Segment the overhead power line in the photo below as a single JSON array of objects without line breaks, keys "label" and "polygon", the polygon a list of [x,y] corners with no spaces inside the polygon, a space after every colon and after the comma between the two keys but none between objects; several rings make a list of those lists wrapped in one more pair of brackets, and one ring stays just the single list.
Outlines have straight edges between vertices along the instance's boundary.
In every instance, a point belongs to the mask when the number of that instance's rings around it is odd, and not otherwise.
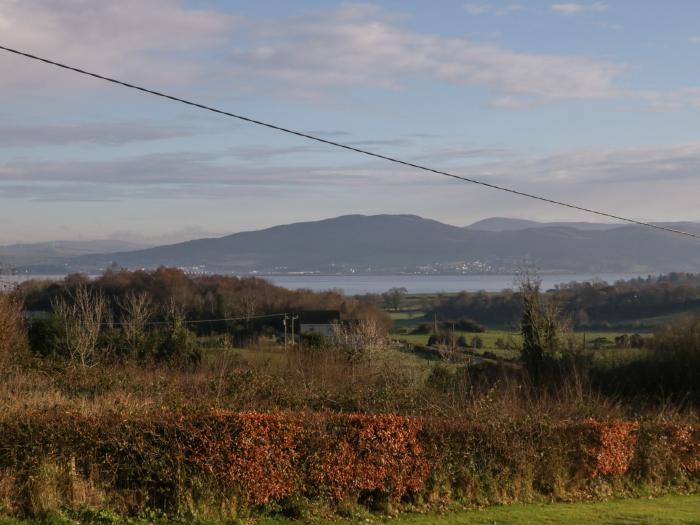
[{"label": "overhead power line", "polygon": [[694,238],[700,240],[700,234],[689,232],[634,219],[557,200],[459,175],[392,157],[302,132],[223,110],[129,83],[41,57],[15,49],[0,45],[0,49],[13,54],[55,66],[64,69],[159,97],[264,127],[346,150],[439,175],[527,198],[607,218]]},{"label": "overhead power line", "polygon": [[[287,313],[274,313],[276,314],[257,315],[238,317],[232,317],[209,319],[181,320],[182,324],[194,324],[220,322],[239,321],[244,321],[259,319],[266,319],[284,317],[290,314]],[[158,325],[168,325],[172,324],[171,321],[150,321],[143,324],[151,326]],[[99,324],[107,326],[120,326],[128,323],[120,322],[106,322]]]}]

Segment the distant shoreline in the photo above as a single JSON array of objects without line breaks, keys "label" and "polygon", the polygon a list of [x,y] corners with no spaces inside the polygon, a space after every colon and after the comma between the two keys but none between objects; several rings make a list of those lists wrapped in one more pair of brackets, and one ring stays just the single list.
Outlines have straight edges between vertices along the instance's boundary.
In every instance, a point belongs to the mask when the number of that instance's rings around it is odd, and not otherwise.
[{"label": "distant shoreline", "polygon": [[[239,277],[255,277],[267,280],[276,285],[290,289],[310,289],[314,291],[335,290],[339,289],[348,295],[359,295],[384,292],[392,288],[406,288],[410,294],[424,294],[470,292],[499,292],[505,289],[516,289],[517,274],[503,274],[350,274],[346,275],[332,274],[257,274],[235,275]],[[647,273],[620,273],[539,274],[544,289],[551,289],[558,285],[576,282],[604,281],[611,284],[620,280],[627,280],[639,277],[647,277]],[[0,281],[17,283],[32,279],[45,280],[61,280],[65,275],[39,275],[23,274],[11,276],[0,276]]]}]

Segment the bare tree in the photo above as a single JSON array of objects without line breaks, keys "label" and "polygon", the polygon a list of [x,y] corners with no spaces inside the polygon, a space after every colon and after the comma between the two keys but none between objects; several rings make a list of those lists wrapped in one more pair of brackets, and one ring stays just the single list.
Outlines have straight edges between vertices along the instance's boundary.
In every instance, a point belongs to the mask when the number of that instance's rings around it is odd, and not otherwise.
[{"label": "bare tree", "polygon": [[240,301],[243,309],[243,313],[246,319],[246,326],[250,326],[250,319],[255,316],[256,312],[257,302],[256,295],[255,297],[254,293],[247,292],[240,297]]},{"label": "bare tree", "polygon": [[64,339],[62,343],[71,360],[78,362],[81,366],[86,367],[94,363],[97,344],[102,326],[108,319],[108,306],[106,300],[101,292],[91,293],[84,283],[68,294],[68,300],[62,297],[52,302],[53,310],[64,330]]},{"label": "bare tree", "polygon": [[123,299],[116,301],[122,312],[121,321],[121,325],[126,342],[131,353],[137,352],[141,348],[146,331],[146,326],[153,312],[151,297],[145,292],[137,292],[130,291]]},{"label": "bare tree", "polygon": [[344,352],[347,358],[351,363],[370,362],[373,360],[387,348],[387,342],[384,333],[379,324],[374,318],[368,318],[349,325],[338,323],[332,324],[332,341],[335,347]]}]

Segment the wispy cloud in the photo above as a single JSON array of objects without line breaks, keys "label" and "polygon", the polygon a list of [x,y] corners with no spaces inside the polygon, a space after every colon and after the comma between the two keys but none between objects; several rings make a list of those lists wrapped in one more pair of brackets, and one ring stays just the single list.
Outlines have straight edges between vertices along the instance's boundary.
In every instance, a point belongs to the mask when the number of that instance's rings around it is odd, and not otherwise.
[{"label": "wispy cloud", "polygon": [[477,16],[489,14],[497,16],[503,16],[524,10],[524,8],[521,4],[514,3],[503,5],[496,5],[489,3],[474,3],[468,2],[463,5],[464,8],[470,15]]},{"label": "wispy cloud", "polygon": [[455,147],[439,148],[429,152],[414,155],[411,159],[415,161],[444,162],[462,162],[467,159],[471,161],[489,161],[505,159],[513,157],[514,153],[508,150],[501,148],[475,147],[464,146],[460,147]]},{"label": "wispy cloud", "polygon": [[4,124],[0,125],[0,148],[21,146],[58,145],[76,143],[90,143],[112,145],[118,145],[136,142],[159,140],[193,135],[193,130],[175,127],[162,127],[150,125],[146,123],[108,122],[102,123],[88,123],[72,125],[46,125]]},{"label": "wispy cloud", "polygon": [[[2,32],[4,45],[74,64],[109,75],[126,77],[160,85],[187,82],[198,77],[203,68],[202,52],[223,45],[238,25],[239,18],[213,9],[200,9],[186,6],[182,0],[121,0],[117,2],[94,2],[90,0],[23,0],[0,2],[0,28],[12,28]],[[94,84],[68,73],[64,73],[3,54],[0,87],[4,93],[30,92],[66,89],[83,89]]]},{"label": "wispy cloud", "polygon": [[245,146],[234,148],[232,151],[235,157],[242,160],[251,161],[267,161],[282,157],[287,157],[291,155],[295,155],[316,154],[328,152],[330,148],[324,148],[320,146],[305,145],[282,147],[278,147],[266,145],[258,146]]},{"label": "wispy cloud", "polygon": [[638,93],[637,96],[647,103],[649,109],[653,111],[675,111],[691,109],[700,109],[700,87],[689,87],[667,91],[643,91]]},{"label": "wispy cloud", "polygon": [[[283,168],[263,165],[255,161],[230,163],[225,158],[197,153],[181,153],[138,156],[110,161],[69,161],[8,163],[0,164],[0,191],[9,197],[54,200],[90,200],[110,198],[172,198],[205,196],[209,198],[222,198],[244,189],[266,191],[283,188],[292,192],[309,192],[330,188],[343,188],[351,194],[355,191],[365,192],[368,187],[426,186],[439,187],[449,183],[448,179],[378,161],[358,159],[356,164],[337,166],[315,163]],[[523,189],[532,184],[562,188],[580,184],[585,197],[585,184],[641,184],[651,181],[685,180],[681,192],[690,191],[688,185],[700,170],[700,142],[673,146],[652,146],[626,149],[596,148],[572,150],[550,156],[528,157],[498,148],[468,147],[446,148],[414,156],[413,160],[450,164],[455,173]],[[636,188],[630,185],[626,191],[632,194]],[[674,193],[669,185],[668,195]]]},{"label": "wispy cloud", "polygon": [[587,13],[597,13],[606,12],[608,9],[608,5],[601,2],[595,2],[586,4],[578,3],[557,3],[551,5],[551,10],[557,13],[569,16]]},{"label": "wispy cloud", "polygon": [[498,46],[475,43],[461,38],[449,38],[407,31],[398,26],[387,13],[374,6],[348,6],[316,16],[260,24],[256,36],[266,43],[235,49],[231,56],[232,67],[260,76],[271,77],[280,82],[300,86],[305,90],[362,85],[399,89],[409,80],[426,79],[458,85],[484,86],[498,95],[522,95],[544,100],[581,99],[596,99],[615,96],[614,80],[622,68],[617,64],[572,56],[520,53]]},{"label": "wispy cloud", "polygon": [[183,152],[179,153],[142,155],[113,160],[95,161],[40,161],[8,162],[0,164],[0,195],[10,198],[50,200],[96,200],[136,198],[223,198],[243,189],[258,189],[262,192],[283,188],[291,192],[301,192],[332,186],[351,188],[377,183],[396,184],[420,180],[419,174],[409,173],[408,179],[394,176],[382,177],[382,173],[392,173],[386,165],[360,164],[339,168],[331,165],[313,164],[285,168],[263,165],[253,157],[249,157],[250,162],[230,162],[229,154],[216,155]]}]

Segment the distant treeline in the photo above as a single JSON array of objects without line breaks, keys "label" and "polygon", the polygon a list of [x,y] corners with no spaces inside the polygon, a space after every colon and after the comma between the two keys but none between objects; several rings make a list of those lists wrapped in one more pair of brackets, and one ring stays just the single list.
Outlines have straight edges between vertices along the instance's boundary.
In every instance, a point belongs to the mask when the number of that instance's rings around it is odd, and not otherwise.
[{"label": "distant treeline", "polygon": [[[640,319],[671,314],[691,310],[700,310],[700,274],[672,273],[666,275],[632,279],[611,284],[600,282],[563,284],[545,293],[551,299],[557,301],[576,327],[603,327],[615,325],[633,324]],[[522,312],[522,297],[519,291],[505,290],[498,293],[479,292],[475,293],[463,292],[453,296],[442,297],[429,313],[430,317],[436,314],[442,319],[469,318],[484,324],[505,324],[518,321]]]},{"label": "distant treeline", "polygon": [[[57,299],[68,296],[73,290],[85,285],[91,292],[100,292],[107,300],[117,322],[120,316],[124,299],[131,293],[146,293],[153,310],[151,321],[162,320],[174,307],[188,321],[229,318],[253,318],[270,314],[287,313],[291,314],[311,310],[340,310],[342,318],[355,319],[373,318],[388,328],[391,322],[388,316],[377,307],[355,298],[347,297],[337,291],[314,292],[310,290],[290,290],[276,286],[261,278],[214,275],[192,276],[178,269],[162,267],[154,271],[107,270],[102,276],[92,279],[80,274],[69,275],[59,282],[27,281],[21,285],[18,291],[24,302],[25,309],[29,311],[50,312]],[[254,324],[282,323],[280,319],[266,321],[257,319]],[[206,330],[215,327],[206,323],[195,325]]]}]

